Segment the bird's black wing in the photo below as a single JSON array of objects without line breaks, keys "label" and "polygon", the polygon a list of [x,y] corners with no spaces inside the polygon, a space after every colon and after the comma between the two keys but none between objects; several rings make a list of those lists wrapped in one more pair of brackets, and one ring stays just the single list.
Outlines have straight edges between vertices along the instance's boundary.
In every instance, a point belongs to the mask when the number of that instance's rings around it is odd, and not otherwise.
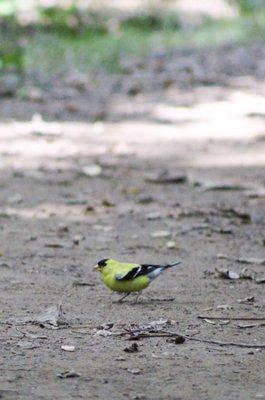
[{"label": "bird's black wing", "polygon": [[160,266],[162,265],[153,265],[147,264],[143,264],[131,269],[130,271],[123,274],[116,275],[116,280],[120,281],[124,281],[131,280],[144,275],[148,275],[152,273],[155,270],[162,267]]}]

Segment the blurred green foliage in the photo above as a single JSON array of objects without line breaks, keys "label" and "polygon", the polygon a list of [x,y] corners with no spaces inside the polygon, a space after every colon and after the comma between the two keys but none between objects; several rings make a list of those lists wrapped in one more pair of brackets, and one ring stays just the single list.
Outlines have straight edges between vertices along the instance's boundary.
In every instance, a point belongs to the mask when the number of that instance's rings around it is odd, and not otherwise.
[{"label": "blurred green foliage", "polygon": [[174,13],[170,13],[154,7],[141,12],[121,15],[115,14],[109,10],[82,10],[76,6],[74,0],[68,8],[64,8],[57,6],[38,8],[38,19],[25,26],[21,24],[17,17],[17,8],[18,0],[0,0],[0,72],[4,70],[29,71],[63,72],[70,69],[83,70],[99,68],[104,68],[112,73],[121,69],[123,59],[138,57],[147,54],[150,50],[162,47],[175,48],[173,47],[215,45],[230,42],[249,40],[254,37],[264,36],[265,28],[265,0],[226,0],[237,6],[242,16],[231,20],[216,20],[208,19],[200,26],[182,27],[178,16]]},{"label": "blurred green foliage", "polygon": [[265,0],[227,0],[231,3],[237,7],[239,11],[242,15],[250,15],[256,12],[263,11],[265,10]]}]

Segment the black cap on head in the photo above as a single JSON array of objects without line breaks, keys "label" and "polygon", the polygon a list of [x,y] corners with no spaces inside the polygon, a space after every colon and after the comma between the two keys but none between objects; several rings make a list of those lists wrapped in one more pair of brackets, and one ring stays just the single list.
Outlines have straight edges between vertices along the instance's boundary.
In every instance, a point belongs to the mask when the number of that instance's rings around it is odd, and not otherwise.
[{"label": "black cap on head", "polygon": [[108,259],[103,259],[98,262],[98,266],[102,267],[106,266]]}]

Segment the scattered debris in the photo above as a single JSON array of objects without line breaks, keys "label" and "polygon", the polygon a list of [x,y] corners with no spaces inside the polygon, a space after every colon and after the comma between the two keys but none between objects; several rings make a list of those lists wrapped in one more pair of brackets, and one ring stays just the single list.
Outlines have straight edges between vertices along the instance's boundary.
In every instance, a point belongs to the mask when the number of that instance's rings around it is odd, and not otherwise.
[{"label": "scattered debris", "polygon": [[148,220],[156,220],[161,218],[161,213],[157,212],[151,212],[147,214],[146,213],[145,218]]},{"label": "scattered debris", "polygon": [[226,342],[215,340],[201,338],[195,337],[189,337],[185,336],[185,338],[189,340],[196,341],[204,343],[215,344],[221,346],[231,346],[235,347],[252,348],[265,348],[265,343],[252,343],[234,342]]},{"label": "scattered debris", "polygon": [[91,287],[95,287],[95,284],[90,282],[83,281],[79,281],[78,280],[74,281],[72,285],[75,287],[82,287],[86,286]]},{"label": "scattered debris", "polygon": [[57,377],[61,379],[76,378],[80,377],[81,375],[77,372],[73,370],[68,370],[57,374]]},{"label": "scattered debris", "polygon": [[227,234],[231,234],[233,233],[233,229],[229,227],[220,227],[214,226],[214,227],[206,223],[202,223],[202,224],[189,225],[180,229],[178,233],[181,234],[185,234],[192,231],[199,230],[207,230],[214,233]]},{"label": "scattered debris", "polygon": [[265,322],[265,317],[249,317],[245,316],[235,317],[227,317],[213,316],[204,316],[201,315],[197,316],[197,318],[205,320],[205,319],[212,320],[225,320],[223,319],[232,320],[242,320],[251,321],[264,320]]},{"label": "scattered debris", "polygon": [[166,238],[170,237],[170,232],[168,231],[164,231],[160,230],[162,231],[156,231],[151,233],[151,237],[154,238]]},{"label": "scattered debris", "polygon": [[148,182],[160,184],[176,184],[183,183],[187,182],[187,177],[185,174],[181,173],[173,173],[169,171],[165,170],[162,171],[158,173],[152,174],[147,175],[145,179]]},{"label": "scattered debris", "polygon": [[176,298],[174,297],[162,297],[158,298],[150,298],[149,301],[160,302],[168,302],[175,301]]},{"label": "scattered debris", "polygon": [[255,296],[249,296],[251,297],[246,297],[243,299],[238,299],[238,301],[237,299],[238,303],[246,304],[250,303],[254,303],[255,301]]},{"label": "scattered debris", "polygon": [[85,237],[82,235],[74,235],[72,239],[73,244],[75,245],[79,245],[79,243],[83,240],[84,240]]},{"label": "scattered debris", "polygon": [[258,284],[264,284],[265,282],[265,275],[264,277],[254,279],[256,280],[254,281]]},{"label": "scattered debris", "polygon": [[110,336],[113,334],[112,331],[104,329],[100,329],[98,330],[93,334],[96,336],[101,336],[105,337]]},{"label": "scattered debris", "polygon": [[245,193],[245,195],[249,198],[264,198],[265,196],[265,188],[259,188],[256,190],[252,190]]},{"label": "scattered debris", "polygon": [[223,278],[228,279],[236,280],[240,278],[240,277],[239,273],[232,271],[227,270],[229,269],[221,268],[216,268],[216,271],[219,277]]},{"label": "scattered debris", "polygon": [[33,349],[38,348],[41,346],[37,344],[29,341],[24,340],[20,340],[17,344],[17,346],[25,350],[31,350]]},{"label": "scattered debris", "polygon": [[14,195],[8,198],[7,201],[10,204],[16,204],[21,203],[23,199],[21,194],[14,194]]},{"label": "scattered debris", "polygon": [[123,351],[128,352],[126,353],[131,353],[138,352],[139,350],[138,344],[134,342],[135,343],[133,343],[129,346],[124,348]]},{"label": "scattered debris", "polygon": [[201,186],[205,191],[241,191],[253,189],[253,187],[251,187],[248,185],[237,183],[230,183],[226,182],[222,183],[210,182],[196,182],[197,186]]},{"label": "scattered debris", "polygon": [[218,310],[229,310],[233,309],[233,306],[225,304],[223,305],[219,305],[215,308]]},{"label": "scattered debris", "polygon": [[96,210],[94,206],[88,205],[84,208],[84,212],[83,210],[84,214],[88,215],[93,214],[94,214]]},{"label": "scattered debris", "polygon": [[247,270],[246,268],[244,269],[239,273],[232,271],[229,270],[225,268],[216,268],[216,271],[219,277],[227,279],[235,280],[242,279],[248,279],[253,280],[254,278],[253,273]]},{"label": "scattered debris", "polygon": [[265,266],[265,258],[244,257],[235,258],[227,255],[225,254],[217,254],[217,258],[219,259],[223,259],[232,261],[244,264],[248,264]]},{"label": "scattered debris", "polygon": [[107,198],[106,198],[102,200],[102,205],[106,207],[115,207],[115,203],[111,200]]},{"label": "scattered debris", "polygon": [[156,320],[151,322],[146,325],[146,329],[147,327],[149,330],[150,326],[152,328],[162,326],[170,325],[172,324],[172,320],[168,319],[158,319],[160,320]]},{"label": "scattered debris", "polygon": [[63,248],[64,246],[64,244],[60,243],[49,243],[45,244],[45,247],[50,248]]},{"label": "scattered debris", "polygon": [[261,327],[265,326],[265,322],[264,324],[239,324],[236,326],[240,329],[247,329],[252,328]]},{"label": "scattered debris", "polygon": [[119,357],[115,358],[115,361],[126,361],[126,358],[121,356],[117,356]]},{"label": "scattered debris", "polygon": [[62,132],[62,129],[60,124],[55,122],[45,122],[43,119],[41,114],[34,114],[31,121],[28,122],[24,122],[16,123],[17,129],[20,132],[26,135],[30,135],[46,137],[56,137],[61,136]]},{"label": "scattered debris", "polygon": [[61,349],[68,352],[74,352],[75,350],[75,346],[73,345],[61,345]]},{"label": "scattered debris", "polygon": [[166,248],[169,249],[177,249],[178,247],[176,242],[174,241],[170,241],[166,242]]},{"label": "scattered debris", "polygon": [[64,234],[69,232],[69,228],[68,225],[64,224],[65,223],[60,223],[57,231],[59,235],[60,234]]},{"label": "scattered debris", "polygon": [[44,327],[48,329],[58,329],[58,328],[67,326],[68,324],[62,317],[62,309],[61,305],[57,305],[59,306],[52,306],[48,308],[45,312],[40,314],[24,317],[15,317],[5,321],[6,324],[17,325],[36,324],[42,327]]},{"label": "scattered debris", "polygon": [[93,164],[83,167],[81,172],[83,175],[93,178],[91,177],[96,177],[100,175],[101,175],[102,171],[102,167],[100,165],[94,164]]},{"label": "scattered debris", "polygon": [[167,342],[177,344],[183,344],[186,340],[184,336],[179,335],[177,336],[172,339],[171,338],[166,340]]},{"label": "scattered debris", "polygon": [[242,223],[248,224],[251,223],[251,215],[246,211],[238,208],[234,208],[230,207],[231,208],[220,208],[219,210],[225,217],[230,218],[235,218],[235,217],[240,219]]},{"label": "scattered debris", "polygon": [[128,372],[134,375],[139,375],[141,372],[141,370],[139,369],[127,369]]},{"label": "scattered debris", "polygon": [[216,324],[221,325],[226,325],[230,323],[230,320],[228,320],[224,318],[223,320],[219,320],[219,322],[214,321],[216,320],[206,318],[202,320],[209,324],[216,325]]},{"label": "scattered debris", "polygon": [[248,264],[252,264],[265,266],[265,258],[259,259],[261,258],[246,258],[242,257],[234,260],[238,262],[239,263]]},{"label": "scattered debris", "polygon": [[149,204],[153,202],[154,200],[154,198],[152,196],[148,195],[140,195],[137,200],[138,203],[141,204]]}]

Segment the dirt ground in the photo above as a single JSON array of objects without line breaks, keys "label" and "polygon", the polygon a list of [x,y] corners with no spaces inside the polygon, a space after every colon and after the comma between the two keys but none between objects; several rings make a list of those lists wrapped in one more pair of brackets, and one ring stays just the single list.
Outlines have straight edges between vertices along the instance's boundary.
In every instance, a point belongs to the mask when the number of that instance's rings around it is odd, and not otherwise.
[{"label": "dirt ground", "polygon": [[[244,50],[237,48],[207,53],[216,75],[202,75],[205,56],[196,54],[199,73],[191,73],[187,61],[182,76],[185,84],[171,78],[154,88],[142,85],[139,90],[118,89],[113,83],[106,87],[97,104],[82,80],[72,91],[62,84],[69,97],[50,96],[40,86],[28,99],[2,98],[0,133],[1,166],[0,199],[0,258],[1,314],[0,397],[6,399],[146,399],[150,400],[233,399],[265,399],[264,278],[265,175],[264,104],[264,51],[258,44],[248,51],[252,55],[244,65],[239,59],[236,70],[234,60],[244,56]],[[179,268],[167,271],[144,292],[138,304],[133,304],[133,296],[120,304],[113,302],[118,297],[106,289],[91,267],[101,258],[111,258],[142,263],[157,263],[179,259],[183,262]],[[146,331],[151,322],[154,331],[172,332],[187,336],[185,343],[177,344],[172,338],[156,337],[137,339],[138,351],[128,352],[123,350],[132,344],[125,333],[140,326],[139,330]],[[158,64],[157,80],[151,79],[157,73],[147,64],[127,74],[127,82],[159,82],[162,74]],[[230,274],[231,279],[222,278],[216,270],[221,268],[242,274]],[[31,117],[37,112],[51,122],[44,122],[39,116]],[[220,341],[228,344],[207,343],[199,340]],[[100,118],[92,116],[91,109],[100,114]],[[189,53],[182,53],[180,60],[187,59]],[[166,62],[166,71],[172,71],[171,64]],[[61,304],[62,315],[55,314]],[[43,317],[48,308],[51,313]]]}]

